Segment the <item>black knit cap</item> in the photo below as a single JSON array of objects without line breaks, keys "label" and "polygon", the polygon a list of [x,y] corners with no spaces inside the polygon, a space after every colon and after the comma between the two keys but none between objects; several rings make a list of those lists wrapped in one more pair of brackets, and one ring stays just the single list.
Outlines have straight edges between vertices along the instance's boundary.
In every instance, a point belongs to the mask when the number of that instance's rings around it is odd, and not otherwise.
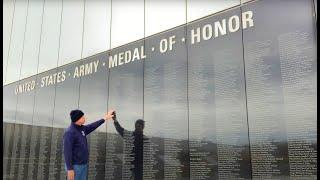
[{"label": "black knit cap", "polygon": [[72,122],[75,122],[79,120],[84,114],[81,110],[75,109],[77,110],[72,110],[70,113],[70,117]]}]

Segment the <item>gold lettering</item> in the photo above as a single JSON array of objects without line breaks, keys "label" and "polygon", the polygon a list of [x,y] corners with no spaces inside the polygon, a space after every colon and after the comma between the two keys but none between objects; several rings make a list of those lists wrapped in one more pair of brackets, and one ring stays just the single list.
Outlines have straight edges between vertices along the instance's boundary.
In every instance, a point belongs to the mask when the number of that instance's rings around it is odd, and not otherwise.
[{"label": "gold lettering", "polygon": [[92,68],[92,62],[90,63],[85,64],[85,75],[92,74],[92,70],[93,66]]},{"label": "gold lettering", "polygon": [[98,60],[94,62],[94,72],[97,72],[98,64],[99,64],[99,60]]},{"label": "gold lettering", "polygon": [[140,58],[139,52],[138,48],[135,48],[134,51],[132,62],[133,61],[137,59],[138,61]]},{"label": "gold lettering", "polygon": [[77,66],[74,71],[74,73],[73,78],[77,77],[78,79],[79,75],[79,71]]},{"label": "gold lettering", "polygon": [[84,73],[84,65],[80,65],[79,71],[79,75],[80,77],[84,75],[85,71]]}]

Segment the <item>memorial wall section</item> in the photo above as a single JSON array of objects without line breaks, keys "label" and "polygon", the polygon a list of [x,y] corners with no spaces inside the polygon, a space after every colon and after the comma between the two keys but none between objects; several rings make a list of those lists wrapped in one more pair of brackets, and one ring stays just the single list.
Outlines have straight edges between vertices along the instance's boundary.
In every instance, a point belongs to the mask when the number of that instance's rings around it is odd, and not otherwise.
[{"label": "memorial wall section", "polygon": [[[117,130],[113,121],[108,121],[87,137],[89,146],[89,179],[130,179],[134,177],[145,179],[195,179],[199,180],[218,179],[316,179],[317,171],[316,87],[317,83],[316,22],[313,0],[259,0],[235,7],[143,39],[45,72],[4,86],[3,141],[3,179],[65,179],[66,175],[65,170],[62,139],[64,130],[70,123],[69,111],[78,108],[86,112],[87,124],[102,118],[107,109],[116,109],[117,118],[124,131]],[[143,136],[138,137],[135,128],[135,121],[142,118],[145,122]]]},{"label": "memorial wall section", "polygon": [[294,0],[289,3],[285,1],[277,1],[275,6],[272,1],[262,1],[243,7],[242,11],[252,10],[255,14],[255,28],[243,30],[243,37],[247,91],[248,117],[250,144],[252,163],[252,178],[274,179],[279,178],[316,179],[317,164],[316,155],[317,157],[316,100],[317,71],[316,38],[316,29],[312,2]]},{"label": "memorial wall section", "polygon": [[[189,71],[188,80],[189,98],[189,138],[191,179],[251,179],[251,169],[249,149],[247,117],[246,105],[244,67],[242,43],[242,33],[241,29],[232,33],[227,31],[220,34],[216,31],[212,40],[205,40],[210,35],[208,30],[204,28],[201,32],[203,38],[195,38],[194,43],[190,42],[188,47]],[[231,17],[241,17],[241,8],[236,8],[213,17],[206,18],[199,23],[195,23],[187,27],[191,38],[193,31],[200,27],[205,27],[214,22]],[[235,25],[235,30],[240,28]]]},{"label": "memorial wall section", "polygon": [[[108,53],[104,52],[94,56],[92,58],[83,60],[80,64],[79,68],[86,65],[86,63],[88,67],[93,67],[92,71],[88,71],[86,76],[82,76],[80,79],[80,86],[78,103],[80,109],[86,112],[87,123],[90,123],[102,118],[107,107],[108,101],[108,71],[106,71],[104,62],[106,62],[108,58]],[[89,150],[90,155],[89,160],[89,170],[88,179],[107,179],[106,172],[106,140],[107,136],[105,123],[96,130],[97,131],[92,132],[88,138]]]},{"label": "memorial wall section", "polygon": [[161,33],[156,36],[145,39],[146,57],[144,61],[144,115],[146,123],[145,132],[147,139],[144,145],[144,172],[144,179],[189,179],[188,135],[187,86],[187,48],[185,42],[181,41],[182,38],[185,38],[186,32],[185,26],[180,26],[168,32]]},{"label": "memorial wall section", "polygon": [[108,179],[131,179],[134,175],[132,171],[133,165],[134,155],[132,151],[134,147],[134,140],[132,135],[135,125],[135,121],[138,119],[143,119],[143,60],[136,60],[127,64],[121,65],[120,59],[123,58],[123,63],[127,62],[133,58],[133,52],[135,48],[138,53],[139,51],[139,57],[144,54],[143,49],[144,41],[139,41],[111,50],[108,61],[106,61],[106,67],[110,66],[110,62],[111,58],[116,59],[118,63],[117,67],[109,69],[109,87],[108,109],[116,109],[119,124],[124,128],[123,134],[117,131],[113,122],[108,122],[107,127],[106,156],[106,170]]},{"label": "memorial wall section", "polygon": [[61,74],[60,78],[57,77],[57,81],[55,85],[55,97],[53,117],[52,130],[52,138],[50,160],[50,170],[49,179],[63,179],[65,175],[65,168],[63,154],[63,150],[62,141],[64,129],[69,126],[70,122],[70,118],[69,113],[70,113],[70,109],[74,109],[78,107],[79,91],[80,77],[73,77],[73,74],[69,72],[81,64],[81,60],[80,62],[76,62],[57,68],[56,74]]}]

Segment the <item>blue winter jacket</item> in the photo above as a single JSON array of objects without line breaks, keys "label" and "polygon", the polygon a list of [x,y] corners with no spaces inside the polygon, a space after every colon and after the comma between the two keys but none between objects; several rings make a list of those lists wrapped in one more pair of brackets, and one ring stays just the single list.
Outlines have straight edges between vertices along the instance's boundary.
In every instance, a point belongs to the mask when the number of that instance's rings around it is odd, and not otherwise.
[{"label": "blue winter jacket", "polygon": [[78,165],[83,164],[87,164],[89,155],[86,136],[89,134],[105,122],[105,121],[106,120],[102,119],[93,123],[86,125],[79,126],[73,123],[66,129],[63,138],[63,148],[65,161],[67,169],[68,170],[73,170],[73,165],[76,164]]}]

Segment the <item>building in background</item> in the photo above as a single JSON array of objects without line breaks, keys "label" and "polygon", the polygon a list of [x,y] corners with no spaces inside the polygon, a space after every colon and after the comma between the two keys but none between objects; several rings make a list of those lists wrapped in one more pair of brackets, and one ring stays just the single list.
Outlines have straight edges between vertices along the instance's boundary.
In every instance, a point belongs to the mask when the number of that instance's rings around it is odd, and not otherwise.
[{"label": "building in background", "polygon": [[[4,0],[3,69],[4,108],[3,125],[3,179],[66,179],[62,149],[63,130],[70,124],[69,111],[78,108],[85,112],[89,122],[99,119],[108,108],[115,108],[120,122],[126,129],[133,130],[135,120],[142,119],[146,120],[145,134],[148,138],[144,144],[144,179],[276,179],[297,178],[316,179],[317,166],[316,91],[317,80],[316,27],[317,15],[316,6],[317,0],[258,0],[254,1],[242,0],[177,0],[172,1],[142,0]],[[90,148],[89,179],[131,179],[131,141],[129,136],[119,137],[111,121],[88,137]]]}]

